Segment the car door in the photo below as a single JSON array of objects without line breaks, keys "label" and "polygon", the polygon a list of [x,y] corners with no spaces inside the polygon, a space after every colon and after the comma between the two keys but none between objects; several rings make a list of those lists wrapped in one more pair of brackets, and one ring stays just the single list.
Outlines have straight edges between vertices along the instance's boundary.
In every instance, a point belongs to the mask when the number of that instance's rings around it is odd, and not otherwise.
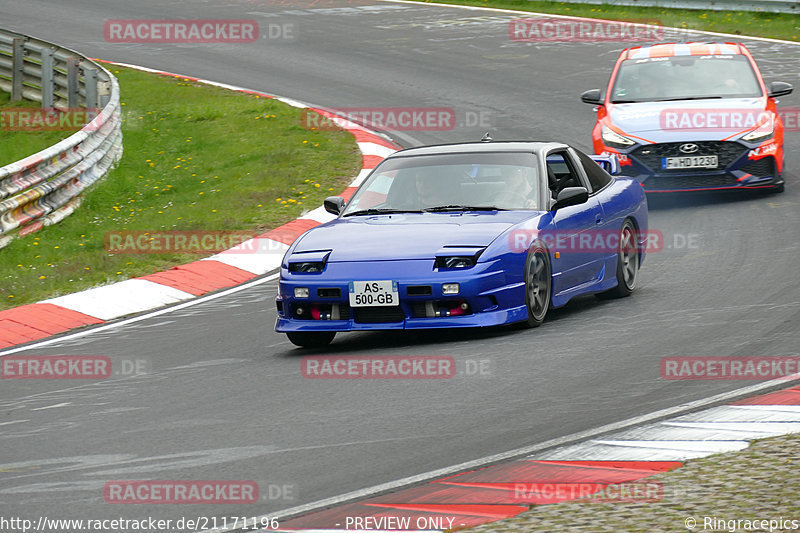
[{"label": "car door", "polygon": [[585,187],[590,193],[588,200],[580,204],[561,208],[555,211],[553,222],[555,229],[553,252],[558,252],[553,259],[553,294],[563,293],[588,285],[602,278],[603,255],[595,250],[598,235],[602,234],[601,230],[604,224],[603,210],[597,196],[592,194],[591,186],[586,177],[576,156],[567,149],[553,149],[547,154],[546,163],[550,175],[555,176],[556,181],[551,190],[554,199],[558,192],[567,187]]},{"label": "car door", "polygon": [[612,176],[590,157],[584,153],[571,148],[573,153],[580,162],[590,187],[590,193],[599,203],[603,213],[602,222],[598,227],[599,235],[598,241],[602,239],[603,246],[597,246],[598,260],[602,260],[606,267],[606,277],[615,275],[618,247],[618,237],[629,206],[627,202],[621,199],[618,193],[619,189],[612,186],[613,180]]}]

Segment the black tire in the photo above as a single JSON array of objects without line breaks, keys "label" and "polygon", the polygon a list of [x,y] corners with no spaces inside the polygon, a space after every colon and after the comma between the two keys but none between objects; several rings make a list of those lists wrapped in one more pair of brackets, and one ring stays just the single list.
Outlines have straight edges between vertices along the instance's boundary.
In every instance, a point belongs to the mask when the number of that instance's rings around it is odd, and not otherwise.
[{"label": "black tire", "polygon": [[525,268],[525,300],[528,318],[526,322],[528,327],[539,327],[543,322],[551,303],[552,279],[548,252],[541,245],[535,244],[528,251]]},{"label": "black tire", "polygon": [[616,273],[617,285],[615,288],[597,295],[599,298],[604,299],[627,297],[635,290],[638,278],[640,256],[638,246],[637,230],[631,219],[626,219],[623,223],[622,227],[620,231]]},{"label": "black tire", "polygon": [[770,188],[770,192],[775,193],[783,193],[785,189],[785,183],[781,183],[771,189]]},{"label": "black tire", "polygon": [[308,348],[321,348],[330,344],[335,336],[336,332],[286,332],[287,336],[290,342],[298,346]]}]

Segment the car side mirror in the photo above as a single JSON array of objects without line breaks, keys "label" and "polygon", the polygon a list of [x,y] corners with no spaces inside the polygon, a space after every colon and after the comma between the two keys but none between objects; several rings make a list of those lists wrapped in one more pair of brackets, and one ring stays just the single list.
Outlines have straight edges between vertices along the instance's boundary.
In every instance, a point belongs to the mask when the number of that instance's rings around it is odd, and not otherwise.
[{"label": "car side mirror", "polygon": [[332,196],[324,199],[324,207],[326,211],[332,214],[337,215],[341,214],[343,210],[346,203],[344,199],[340,196]]},{"label": "car side mirror", "polygon": [[768,94],[771,97],[775,97],[784,96],[789,94],[793,92],[793,87],[791,84],[784,82],[777,81],[771,83],[769,87]]},{"label": "car side mirror", "polygon": [[593,89],[585,91],[581,95],[581,101],[588,104],[598,105],[602,105],[603,101],[600,89]]},{"label": "car side mirror", "polygon": [[587,189],[584,187],[566,187],[559,192],[556,200],[551,210],[557,210],[562,208],[587,202],[589,194]]}]

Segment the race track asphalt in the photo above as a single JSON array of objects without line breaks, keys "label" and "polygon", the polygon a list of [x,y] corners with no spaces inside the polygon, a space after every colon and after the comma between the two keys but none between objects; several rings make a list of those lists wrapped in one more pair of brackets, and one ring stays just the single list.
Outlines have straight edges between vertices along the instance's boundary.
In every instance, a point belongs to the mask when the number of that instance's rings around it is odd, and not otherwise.
[{"label": "race track asphalt", "polygon": [[[5,381],[0,385],[0,511],[5,516],[84,518],[259,515],[562,436],[744,386],[737,381],[663,381],[659,375],[659,360],[666,356],[797,356],[800,343],[800,286],[796,269],[800,253],[800,132],[787,133],[787,191],[779,195],[712,195],[659,199],[651,204],[651,226],[665,233],[665,250],[648,255],[634,296],[609,302],[585,297],[551,313],[541,329],[396,333],[341,334],[325,353],[368,356],[443,355],[454,357],[460,374],[446,380],[310,380],[300,375],[301,352],[274,330],[274,280],[171,313],[20,353],[98,355],[145,365],[147,374],[91,383],[31,380]],[[433,6],[383,2],[245,1],[4,0],[0,7],[0,26],[67,45],[88,55],[238,85],[329,107],[453,107],[459,122],[452,130],[403,132],[392,137],[404,146],[478,139],[487,130],[499,139],[556,139],[588,150],[593,111],[577,98],[582,91],[605,84],[621,43],[518,43],[508,40],[507,24],[515,15]],[[125,44],[105,42],[102,25],[109,19],[178,19],[256,19],[261,24],[293,24],[294,41],[264,40],[250,44]],[[105,481],[127,479],[255,480],[266,497],[269,485],[291,487],[254,505],[109,505],[102,501]],[[767,79],[787,81],[800,88],[800,47],[745,39]],[[487,360],[487,375],[469,375],[465,370]],[[800,107],[800,93],[781,99],[781,105]]]}]

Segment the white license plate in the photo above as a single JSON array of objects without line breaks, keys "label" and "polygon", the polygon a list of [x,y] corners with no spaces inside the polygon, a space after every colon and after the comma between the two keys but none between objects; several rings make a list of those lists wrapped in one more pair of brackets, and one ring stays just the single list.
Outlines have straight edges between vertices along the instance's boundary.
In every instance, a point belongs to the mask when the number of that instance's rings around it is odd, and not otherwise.
[{"label": "white license plate", "polygon": [[382,306],[398,306],[399,302],[398,285],[396,281],[386,280],[378,281],[354,281],[349,283],[349,302],[351,307]]},{"label": "white license plate", "polygon": [[703,168],[718,168],[718,157],[715,155],[710,155],[708,156],[692,156],[670,157],[662,158],[662,169],[680,169]]}]

